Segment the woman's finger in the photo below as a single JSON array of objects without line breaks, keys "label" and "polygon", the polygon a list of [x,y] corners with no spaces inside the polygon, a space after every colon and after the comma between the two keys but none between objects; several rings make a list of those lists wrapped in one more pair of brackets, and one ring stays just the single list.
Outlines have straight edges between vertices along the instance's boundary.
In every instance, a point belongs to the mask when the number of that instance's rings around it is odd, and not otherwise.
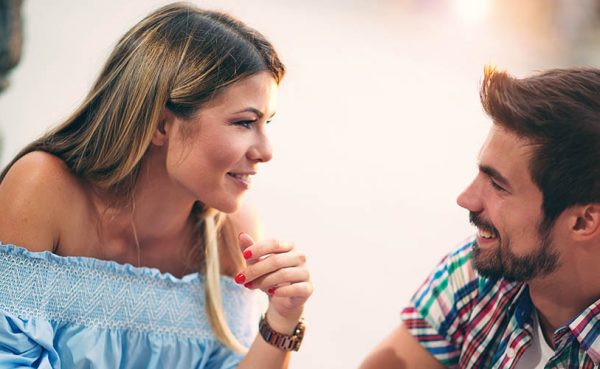
[{"label": "woman's finger", "polygon": [[253,264],[249,265],[234,278],[237,283],[247,283],[280,269],[294,267],[304,265],[306,261],[306,255],[297,251],[278,254],[272,254],[264,258],[257,261]]},{"label": "woman's finger", "polygon": [[[255,262],[268,255],[273,254],[277,254],[289,252],[294,249],[294,245],[292,242],[269,239],[251,245],[245,248],[243,252],[243,255],[247,262]],[[240,240],[247,238],[241,235]]]},{"label": "woman's finger", "polygon": [[309,281],[305,281],[307,282],[296,283],[275,288],[272,292],[274,293],[270,294],[274,297],[279,297],[294,298],[296,303],[300,304],[310,297],[313,292],[313,284]]},{"label": "woman's finger", "polygon": [[255,279],[245,284],[247,288],[260,289],[266,292],[271,288],[294,283],[304,282],[310,280],[310,275],[307,269],[303,267],[293,267],[289,268],[284,268]]}]

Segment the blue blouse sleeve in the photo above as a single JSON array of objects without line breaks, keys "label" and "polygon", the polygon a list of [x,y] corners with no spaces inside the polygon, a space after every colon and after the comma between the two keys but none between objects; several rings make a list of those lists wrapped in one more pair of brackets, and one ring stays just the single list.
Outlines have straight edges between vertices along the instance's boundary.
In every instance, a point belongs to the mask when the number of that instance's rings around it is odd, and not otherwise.
[{"label": "blue blouse sleeve", "polygon": [[53,345],[54,330],[50,323],[46,320],[38,319],[33,319],[25,320],[0,312],[0,367],[8,369],[17,368],[21,369],[30,368],[56,369],[60,368],[59,357]]}]

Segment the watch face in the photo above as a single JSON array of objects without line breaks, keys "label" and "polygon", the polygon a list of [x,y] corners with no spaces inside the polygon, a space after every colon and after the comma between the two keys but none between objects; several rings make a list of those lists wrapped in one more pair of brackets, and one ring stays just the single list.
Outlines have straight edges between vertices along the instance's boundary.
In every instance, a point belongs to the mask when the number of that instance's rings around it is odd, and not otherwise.
[{"label": "watch face", "polygon": [[292,349],[292,350],[297,351],[298,351],[303,339],[306,327],[306,326],[303,319],[301,319],[296,327],[294,331],[293,337],[294,343]]},{"label": "watch face", "polygon": [[299,336],[300,340],[303,337],[306,327],[304,323],[303,319],[301,319],[295,329],[294,334],[295,336]]}]

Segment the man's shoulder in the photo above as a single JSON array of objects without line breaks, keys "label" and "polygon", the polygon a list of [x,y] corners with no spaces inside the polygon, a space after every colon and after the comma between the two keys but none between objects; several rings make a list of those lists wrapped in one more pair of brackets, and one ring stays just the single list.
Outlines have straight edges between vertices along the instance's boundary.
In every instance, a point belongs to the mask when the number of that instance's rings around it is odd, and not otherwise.
[{"label": "man's shoulder", "polygon": [[435,268],[429,279],[430,281],[438,280],[442,283],[451,283],[458,287],[462,285],[467,284],[478,279],[479,275],[474,268],[472,262],[472,247],[474,242],[474,238],[470,238],[460,243],[447,254],[442,259]]},{"label": "man's shoulder", "polygon": [[410,303],[402,312],[402,320],[412,336],[438,360],[448,366],[458,366],[458,361],[466,357],[480,357],[477,351],[480,347],[485,350],[495,348],[497,338],[492,335],[488,336],[484,333],[477,342],[472,339],[474,334],[478,335],[489,329],[500,329],[507,316],[511,314],[513,303],[522,289],[514,288],[522,284],[508,281],[502,278],[494,279],[480,275],[475,268],[473,261],[473,251],[474,239],[470,238],[446,254],[414,296]]},{"label": "man's shoulder", "polygon": [[473,245],[475,241],[474,237],[470,237],[457,244],[448,254],[446,254],[440,263],[452,268],[452,270],[465,269],[465,268],[473,270],[471,262],[472,258],[472,251]]}]

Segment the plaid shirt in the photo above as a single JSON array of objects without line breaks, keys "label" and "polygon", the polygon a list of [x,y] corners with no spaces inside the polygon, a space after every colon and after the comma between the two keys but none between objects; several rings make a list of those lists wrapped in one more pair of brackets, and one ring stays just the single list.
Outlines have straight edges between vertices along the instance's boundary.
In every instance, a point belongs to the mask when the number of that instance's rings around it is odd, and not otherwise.
[{"label": "plaid shirt", "polygon": [[[435,358],[448,367],[465,369],[470,368],[513,368],[532,340],[532,313],[534,308],[529,295],[527,284],[488,279],[480,276],[474,271],[471,260],[471,241],[446,257],[416,293],[408,307],[403,310],[402,319],[411,333]],[[554,334],[555,353],[544,368],[600,368],[600,300],[598,300],[568,324],[558,329]]]}]

